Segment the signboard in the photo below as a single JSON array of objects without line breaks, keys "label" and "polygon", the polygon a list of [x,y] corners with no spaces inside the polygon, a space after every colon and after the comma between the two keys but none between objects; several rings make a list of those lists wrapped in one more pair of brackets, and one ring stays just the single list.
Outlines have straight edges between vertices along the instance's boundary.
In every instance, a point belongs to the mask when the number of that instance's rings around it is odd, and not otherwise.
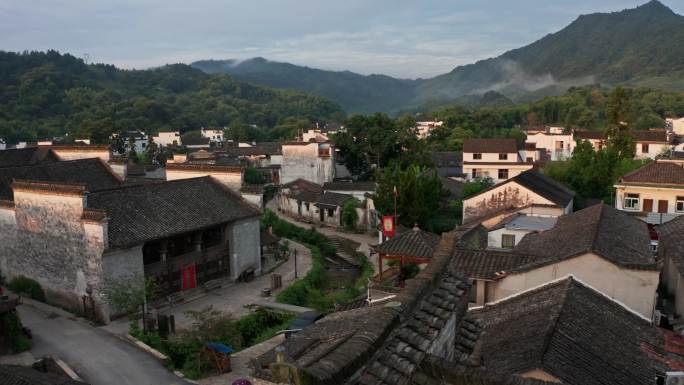
[{"label": "signboard", "polygon": [[382,219],[382,227],[383,235],[386,237],[394,237],[395,233],[395,221],[394,216],[383,216]]}]

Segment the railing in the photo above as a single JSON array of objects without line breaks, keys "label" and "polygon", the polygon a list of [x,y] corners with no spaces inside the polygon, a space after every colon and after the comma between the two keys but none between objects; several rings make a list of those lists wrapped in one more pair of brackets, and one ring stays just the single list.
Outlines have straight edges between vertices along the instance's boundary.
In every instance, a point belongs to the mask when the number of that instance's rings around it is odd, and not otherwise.
[{"label": "railing", "polygon": [[185,266],[195,264],[195,274],[197,287],[210,280],[218,278],[225,275],[230,272],[229,253],[228,245],[218,245],[199,251],[195,251],[177,256],[168,257],[166,263],[160,262],[151,263],[144,266],[144,272],[146,277],[151,277],[155,278],[160,287],[169,293],[181,290],[181,269]]}]

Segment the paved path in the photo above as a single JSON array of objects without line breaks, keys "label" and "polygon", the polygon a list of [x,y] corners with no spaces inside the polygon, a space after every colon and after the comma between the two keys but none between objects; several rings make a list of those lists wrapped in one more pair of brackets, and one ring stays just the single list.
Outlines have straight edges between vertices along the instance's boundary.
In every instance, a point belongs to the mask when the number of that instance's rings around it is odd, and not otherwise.
[{"label": "paved path", "polygon": [[[331,227],[320,227],[316,226],[317,231],[327,236],[335,236],[352,240],[360,244],[358,251],[362,253],[366,256],[373,267],[374,270],[377,274],[378,257],[375,253],[371,255],[370,245],[375,245],[379,242],[378,238],[365,233],[359,234],[344,232]],[[300,222],[291,217],[285,215],[277,209],[277,203],[275,198],[266,204],[267,208],[276,213],[278,217],[286,221],[301,227],[310,228],[312,224]]]},{"label": "paved path", "polygon": [[44,304],[25,303],[18,307],[23,324],[32,330],[33,337],[31,353],[36,357],[47,355],[55,355],[64,361],[88,383],[94,385],[156,385],[189,384],[172,374],[158,361],[127,343],[105,331],[88,324],[84,321],[75,319],[73,315]]}]

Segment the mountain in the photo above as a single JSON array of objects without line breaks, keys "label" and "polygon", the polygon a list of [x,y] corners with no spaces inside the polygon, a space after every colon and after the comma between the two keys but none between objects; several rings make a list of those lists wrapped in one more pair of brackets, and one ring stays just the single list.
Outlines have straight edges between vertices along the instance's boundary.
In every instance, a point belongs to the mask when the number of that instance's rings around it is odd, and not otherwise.
[{"label": "mountain", "polygon": [[346,71],[340,72],[326,71],[284,63],[271,62],[261,58],[239,61],[232,60],[222,61],[212,60],[196,62],[191,65],[208,73],[222,73],[259,84],[311,92],[336,102],[349,112],[360,112],[412,110],[451,103],[463,96],[496,91],[512,101],[526,101],[549,95],[560,94],[570,87],[598,83],[610,85],[641,85],[672,90],[684,90],[684,17],[676,14],[660,2],[653,0],[639,7],[611,13],[598,13],[580,16],[568,26],[527,46],[509,51],[499,56],[456,68],[450,72],[430,79],[407,80],[378,75],[365,76]]},{"label": "mountain", "polygon": [[280,124],[282,135],[290,137],[281,127],[289,125],[296,132],[296,124],[304,125],[310,122],[342,119],[344,113],[338,105],[314,95],[251,84],[222,75],[210,75],[184,64],[170,65],[148,70],[122,70],[110,65],[85,63],[80,59],[54,51],[17,53],[0,51],[0,136],[11,142],[66,135],[90,137],[97,142],[105,142],[112,133],[124,130],[141,130],[152,132],[162,129],[185,131],[196,130],[203,126],[226,126],[232,124],[255,124],[260,127],[271,128]]},{"label": "mountain", "polygon": [[285,63],[269,61],[263,58],[254,58],[242,61],[232,60],[208,60],[193,62],[191,66],[210,74],[226,74],[245,81],[281,88],[310,92],[336,102],[349,112],[368,113],[391,110],[408,103],[415,97],[413,93],[417,81],[398,79],[383,75],[362,75],[347,71],[328,71]]}]

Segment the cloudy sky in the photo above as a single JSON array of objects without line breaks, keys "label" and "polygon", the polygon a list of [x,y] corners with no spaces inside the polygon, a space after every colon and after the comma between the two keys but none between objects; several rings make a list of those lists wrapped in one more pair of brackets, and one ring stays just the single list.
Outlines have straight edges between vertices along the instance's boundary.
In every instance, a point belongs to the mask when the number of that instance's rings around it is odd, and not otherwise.
[{"label": "cloudy sky", "polygon": [[[0,0],[0,50],[14,51],[55,49],[81,57],[88,53],[90,61],[109,63],[126,68],[145,68],[171,63],[208,59],[246,58],[260,56],[268,59],[334,70],[350,70],[366,74],[381,73],[401,77],[426,77],[450,71],[453,67],[496,55],[531,42],[564,27],[580,14],[621,10],[634,7],[647,0],[376,0],[109,0]],[[663,0],[677,13],[684,14],[684,0]]]}]

